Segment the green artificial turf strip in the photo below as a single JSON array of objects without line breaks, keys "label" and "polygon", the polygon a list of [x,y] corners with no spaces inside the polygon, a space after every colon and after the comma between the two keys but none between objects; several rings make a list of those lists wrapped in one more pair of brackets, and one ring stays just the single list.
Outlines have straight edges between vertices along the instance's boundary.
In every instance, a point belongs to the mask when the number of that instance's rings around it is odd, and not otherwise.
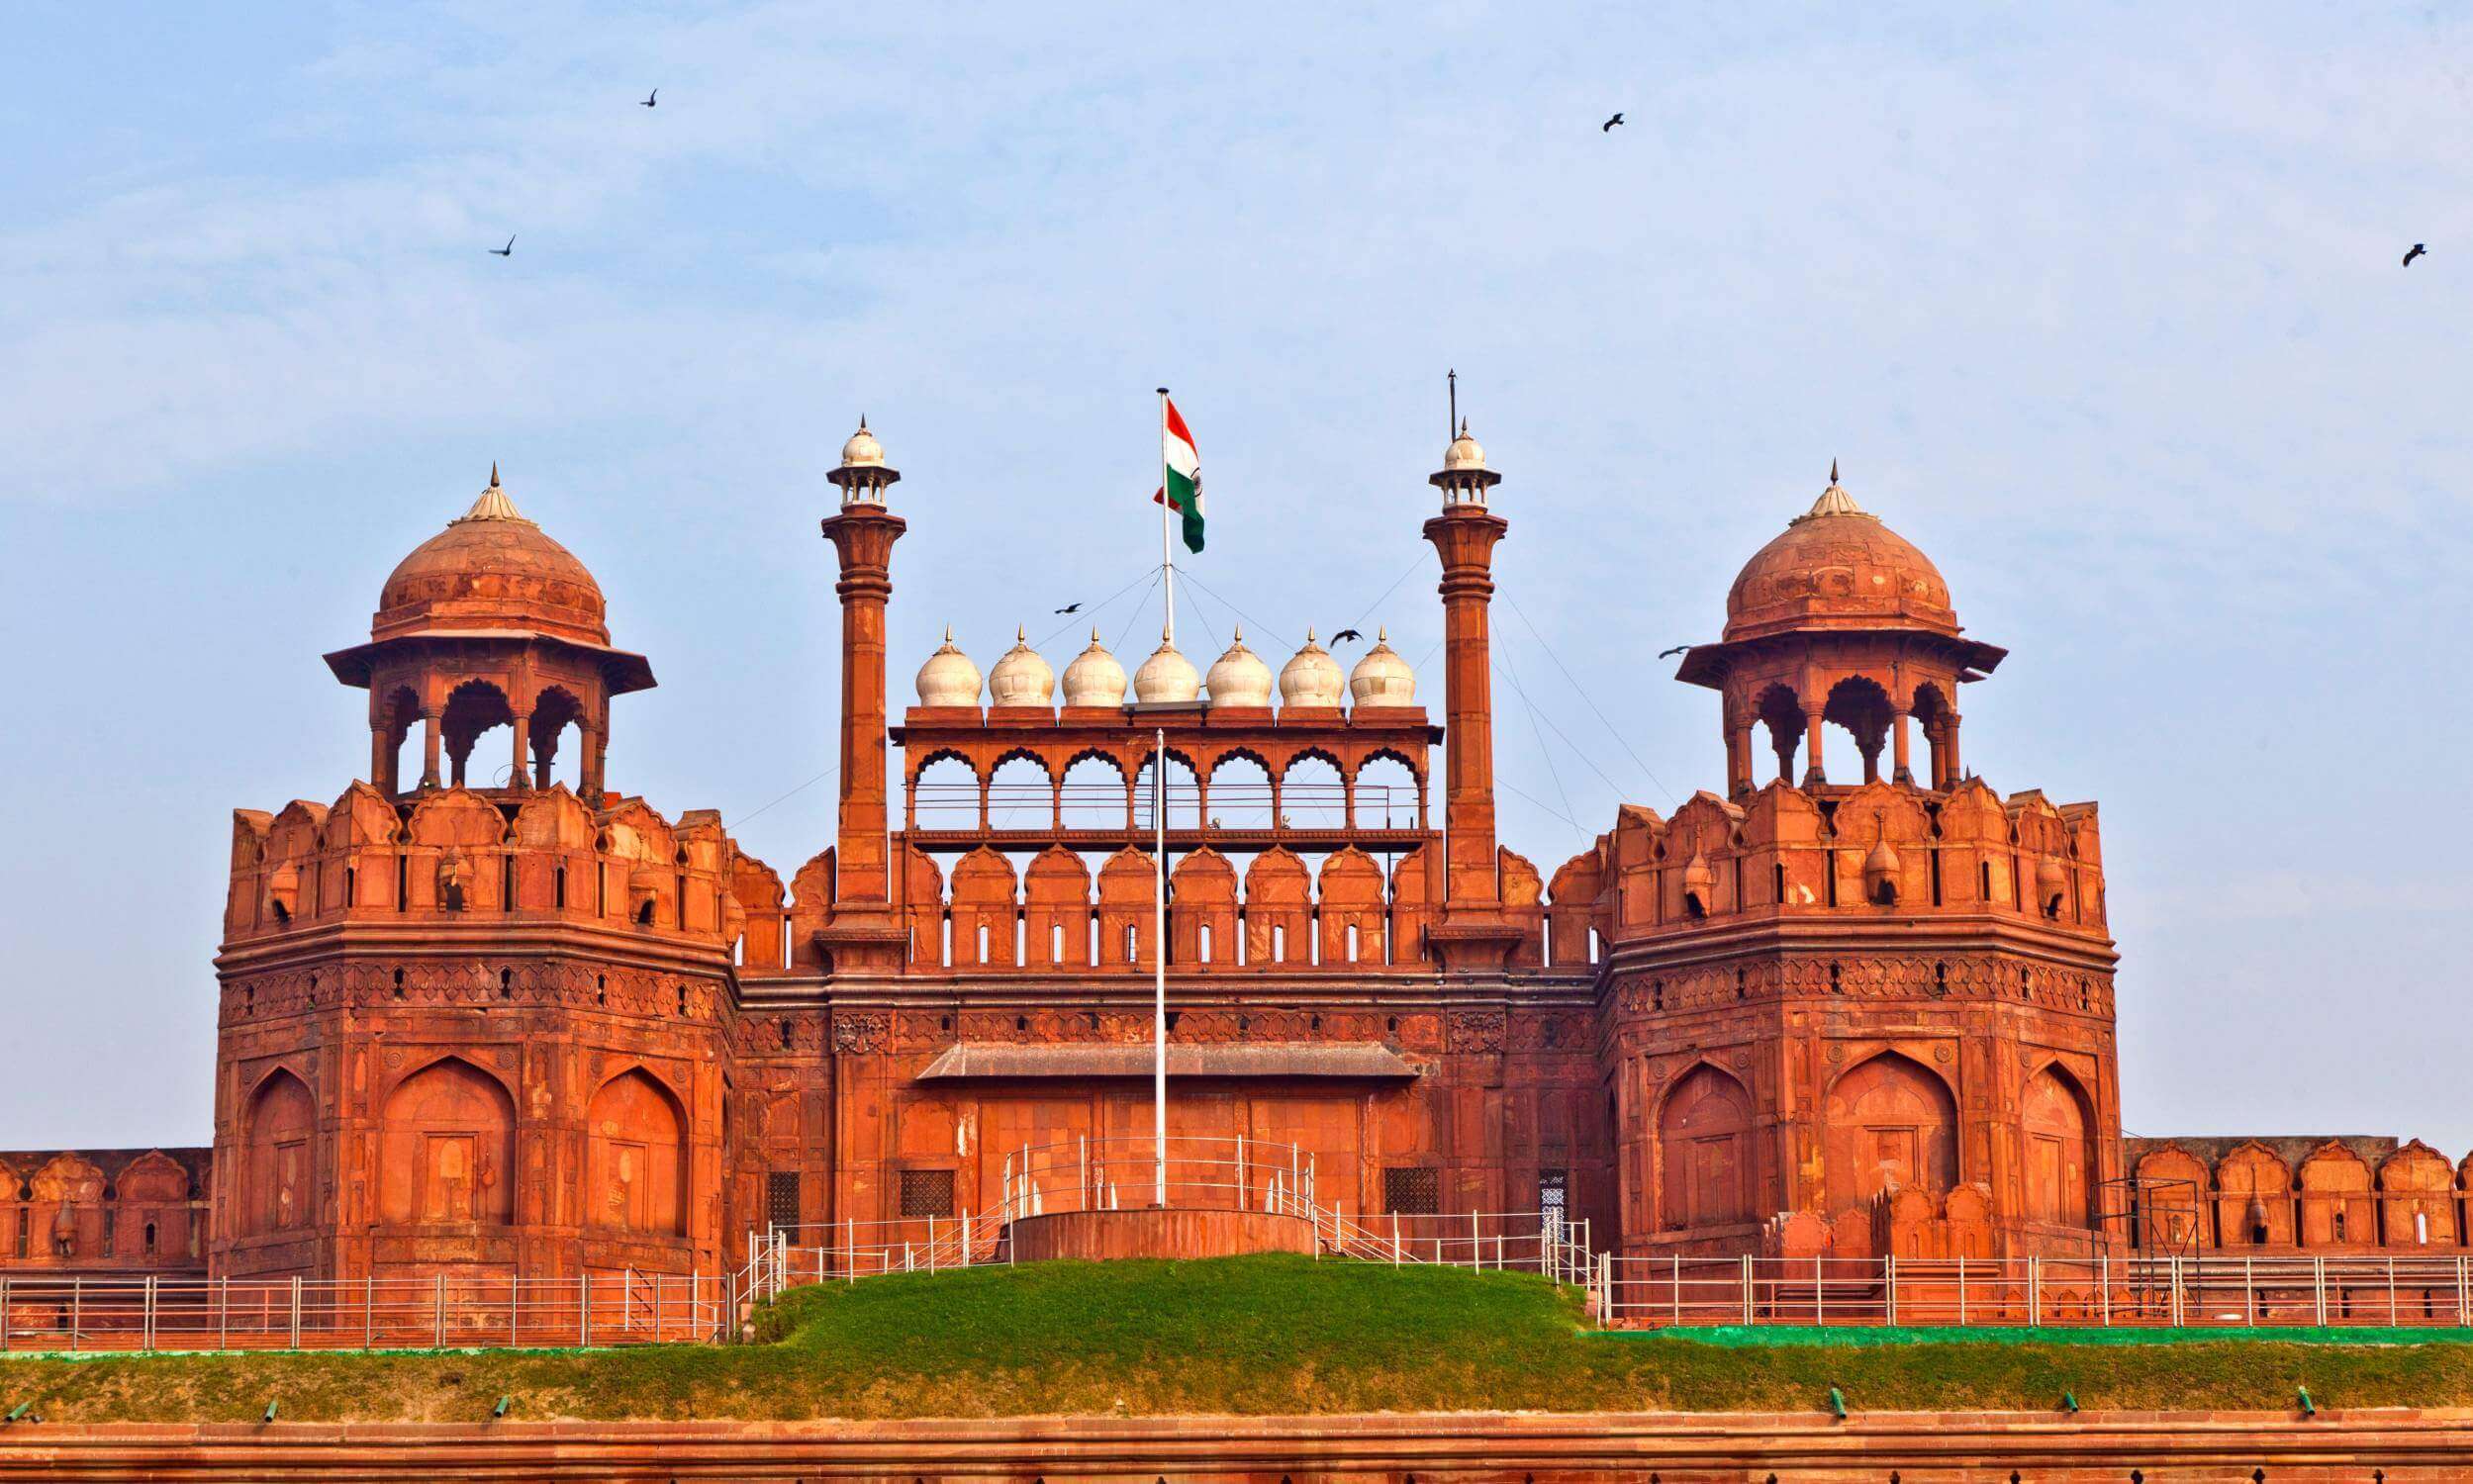
[{"label": "green artificial turf strip", "polygon": [[2288,1410],[2303,1383],[2322,1407],[2473,1405],[2473,1346],[2457,1344],[2354,1345],[2213,1337],[2165,1345],[2084,1345],[2020,1337],[1848,1346],[1835,1332],[1815,1343],[1724,1345],[1677,1335],[1616,1341],[1582,1334],[1578,1296],[1531,1275],[1261,1256],[1187,1262],[1045,1263],[898,1276],[794,1291],[759,1316],[759,1344],[562,1352],[139,1356],[0,1361],[0,1409],[30,1400],[46,1420],[255,1421],[271,1397],[282,1420],[485,1421],[502,1394],[522,1419],[982,1417],[1042,1414],[1294,1413],[1503,1410],[1821,1411],[1834,1384],[1854,1411],[1937,1409],[2055,1410],[2065,1389],[2087,1408]]}]

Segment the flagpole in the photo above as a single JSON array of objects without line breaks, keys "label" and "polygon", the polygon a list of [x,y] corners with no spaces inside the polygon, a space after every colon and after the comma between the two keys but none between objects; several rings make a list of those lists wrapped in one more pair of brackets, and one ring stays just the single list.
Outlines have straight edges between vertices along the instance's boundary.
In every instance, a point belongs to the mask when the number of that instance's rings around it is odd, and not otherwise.
[{"label": "flagpole", "polygon": [[[1167,792],[1165,771],[1165,725],[1155,729],[1154,778],[1155,874],[1154,892],[1155,916],[1153,949],[1155,965],[1154,1045],[1155,1201],[1163,1210],[1169,1204],[1167,1173],[1167,1005],[1166,982],[1167,947]],[[1169,388],[1159,387],[1160,404],[1161,528],[1165,597],[1164,643],[1174,645],[1174,571],[1167,476]]]}]

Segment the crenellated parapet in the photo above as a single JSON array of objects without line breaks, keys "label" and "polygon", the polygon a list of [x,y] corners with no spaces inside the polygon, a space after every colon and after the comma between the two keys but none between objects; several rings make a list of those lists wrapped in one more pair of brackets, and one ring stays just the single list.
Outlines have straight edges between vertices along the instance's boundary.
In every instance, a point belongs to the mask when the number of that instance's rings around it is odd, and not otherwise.
[{"label": "crenellated parapet", "polygon": [[2464,1251],[2473,1245],[2473,1154],[2456,1163],[2419,1139],[2309,1136],[2135,1139],[2128,1142],[2137,1217],[2132,1224],[2132,1246],[2158,1254]]},{"label": "crenellated parapet", "polygon": [[738,894],[743,883],[762,901],[760,862],[745,871],[712,811],[692,811],[674,825],[637,799],[619,799],[593,810],[562,787],[520,791],[446,788],[395,799],[358,781],[331,805],[297,800],[277,813],[236,810],[226,921],[226,951],[272,952],[285,943],[337,929],[430,931],[446,928],[573,927],[607,930],[708,956],[734,947],[747,914]]}]

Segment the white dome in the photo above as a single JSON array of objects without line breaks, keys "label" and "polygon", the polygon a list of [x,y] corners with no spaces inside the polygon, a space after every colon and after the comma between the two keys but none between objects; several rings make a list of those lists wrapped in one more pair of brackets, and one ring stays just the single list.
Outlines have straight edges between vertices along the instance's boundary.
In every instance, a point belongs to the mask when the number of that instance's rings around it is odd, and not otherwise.
[{"label": "white dome", "polygon": [[1443,467],[1446,473],[1457,473],[1486,470],[1485,453],[1481,444],[1472,436],[1465,418],[1458,434],[1448,446]]},{"label": "white dome", "polygon": [[1379,629],[1378,643],[1361,658],[1350,674],[1349,687],[1353,702],[1358,707],[1406,706],[1414,703],[1415,680],[1412,668],[1388,646],[1386,629]]},{"label": "white dome", "polygon": [[1145,703],[1172,702],[1189,702],[1197,698],[1199,692],[1199,677],[1193,666],[1164,636],[1161,645],[1139,668],[1134,676],[1133,687],[1137,701]]},{"label": "white dome", "polygon": [[1212,666],[1207,676],[1208,703],[1213,706],[1269,707],[1273,682],[1272,674],[1267,664],[1244,645],[1240,626],[1234,632],[1232,644]]},{"label": "white dome", "polygon": [[1278,681],[1283,706],[1337,707],[1343,703],[1346,686],[1343,674],[1334,658],[1316,642],[1314,632],[1309,628],[1306,644],[1282,668]]},{"label": "white dome", "polygon": [[885,465],[884,451],[879,440],[870,432],[863,415],[858,429],[845,443],[841,452],[841,466],[845,468],[876,468]]},{"label": "white dome", "polygon": [[978,706],[983,676],[975,665],[953,642],[949,625],[941,645],[920,668],[915,681],[920,706]]},{"label": "white dome", "polygon": [[1047,661],[1027,645],[1024,631],[1018,627],[1016,644],[992,667],[988,677],[988,685],[992,705],[1001,707],[1048,707],[1052,705],[1055,689],[1055,676]]},{"label": "white dome", "polygon": [[1063,676],[1064,705],[1071,707],[1115,707],[1123,703],[1127,688],[1127,677],[1120,663],[1100,644],[1098,634],[1094,627],[1090,646],[1070,663]]}]

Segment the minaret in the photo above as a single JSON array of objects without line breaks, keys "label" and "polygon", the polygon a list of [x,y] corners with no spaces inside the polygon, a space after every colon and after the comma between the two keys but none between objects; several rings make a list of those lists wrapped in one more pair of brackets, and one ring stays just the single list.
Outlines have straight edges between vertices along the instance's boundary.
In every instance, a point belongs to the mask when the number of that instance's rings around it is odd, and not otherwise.
[{"label": "minaret", "polygon": [[838,822],[835,900],[830,925],[825,929],[835,968],[898,967],[904,936],[893,915],[886,772],[888,758],[886,637],[890,553],[907,524],[886,508],[886,491],[901,478],[863,418],[842,449],[840,465],[825,476],[842,494],[840,512],[821,521],[822,534],[835,545],[841,575],[835,589],[842,606]]},{"label": "minaret", "polygon": [[1463,419],[1448,448],[1443,468],[1428,481],[1442,492],[1442,512],[1424,523],[1423,533],[1440,554],[1444,574],[1439,589],[1445,607],[1446,753],[1445,894],[1440,922],[1429,932],[1448,970],[1500,971],[1520,930],[1503,919],[1498,877],[1491,735],[1489,606],[1493,586],[1490,574],[1491,549],[1507,530],[1507,522],[1486,510],[1487,492],[1500,481]]}]

